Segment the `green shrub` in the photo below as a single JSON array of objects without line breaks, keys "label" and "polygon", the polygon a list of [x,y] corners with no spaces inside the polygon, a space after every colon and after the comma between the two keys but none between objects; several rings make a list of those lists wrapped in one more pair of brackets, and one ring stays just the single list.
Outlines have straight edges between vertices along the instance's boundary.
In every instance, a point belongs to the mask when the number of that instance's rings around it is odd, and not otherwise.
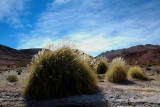
[{"label": "green shrub", "polygon": [[8,75],[8,78],[7,78],[9,82],[14,82],[18,81],[18,77],[15,75]]},{"label": "green shrub", "polygon": [[143,80],[147,80],[147,77],[146,77],[144,72],[141,67],[135,66],[133,67],[131,67],[128,72],[128,77],[131,79],[136,79]]},{"label": "green shrub", "polygon": [[22,72],[22,70],[18,69],[16,70],[18,71],[16,71],[19,76]]},{"label": "green shrub", "polygon": [[106,74],[106,79],[110,82],[117,83],[122,82],[127,80],[127,66],[125,61],[121,58],[115,58],[112,62],[107,73]]},{"label": "green shrub", "polygon": [[93,70],[89,67],[89,65],[82,60],[79,55],[80,54],[75,53],[70,47],[61,47],[60,49],[53,51],[46,50],[48,51],[43,50],[37,55],[32,63],[29,68],[29,74],[26,80],[26,84],[25,87],[22,92],[23,96],[27,98],[43,99],[47,98],[62,97],[68,95],[91,93],[95,92],[95,91],[97,84],[97,77]]},{"label": "green shrub", "polygon": [[106,73],[108,69],[108,65],[106,61],[102,60],[99,60],[96,65],[96,71],[98,74],[102,74]]}]

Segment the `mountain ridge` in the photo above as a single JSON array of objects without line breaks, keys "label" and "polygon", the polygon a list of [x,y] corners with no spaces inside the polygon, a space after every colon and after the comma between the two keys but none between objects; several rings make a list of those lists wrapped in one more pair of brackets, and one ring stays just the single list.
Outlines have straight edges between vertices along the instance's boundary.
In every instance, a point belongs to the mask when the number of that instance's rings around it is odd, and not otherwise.
[{"label": "mountain ridge", "polygon": [[105,57],[112,57],[113,56],[122,54],[126,52],[142,51],[144,50],[155,49],[160,48],[160,45],[155,45],[148,44],[144,45],[138,45],[127,48],[120,49],[108,51],[104,52],[97,56],[96,57],[102,56]]},{"label": "mountain ridge", "polygon": [[130,64],[138,64],[136,63],[141,64],[160,64],[160,45],[155,45],[147,44],[145,45],[140,45],[134,46],[127,48],[115,50],[107,51],[103,53],[99,54],[101,55],[96,56],[96,58],[100,57],[104,57],[108,58],[109,61],[113,61],[111,60],[117,57],[122,57]]}]

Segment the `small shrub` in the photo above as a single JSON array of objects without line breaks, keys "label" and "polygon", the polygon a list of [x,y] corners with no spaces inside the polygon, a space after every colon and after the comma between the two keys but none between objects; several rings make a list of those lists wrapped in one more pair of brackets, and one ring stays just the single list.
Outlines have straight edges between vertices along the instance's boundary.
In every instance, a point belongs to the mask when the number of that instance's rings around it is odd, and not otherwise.
[{"label": "small shrub", "polygon": [[22,70],[18,69],[16,70],[18,71],[16,71],[19,76],[22,72]]},{"label": "small shrub", "polygon": [[18,81],[18,79],[16,75],[8,75],[8,78],[7,78],[9,82],[14,82]]},{"label": "small shrub", "polygon": [[147,77],[146,77],[144,72],[141,67],[135,66],[133,67],[132,67],[129,69],[128,76],[130,79],[134,79],[143,80],[147,80]]},{"label": "small shrub", "polygon": [[82,60],[80,56],[76,53],[69,47],[64,46],[59,49],[52,51],[48,50],[48,51],[43,50],[36,55],[35,58],[29,68],[29,74],[27,78],[26,79],[26,84],[24,89],[23,90],[23,96],[28,98],[41,99],[57,97],[62,97],[68,95],[91,93],[95,91],[97,83],[97,76],[89,66],[89,65]]},{"label": "small shrub", "polygon": [[102,74],[106,73],[108,69],[108,65],[106,61],[102,60],[99,60],[96,65],[96,71],[98,74]]},{"label": "small shrub", "polygon": [[117,83],[122,82],[127,80],[127,65],[124,59],[120,58],[117,58],[113,60],[111,64],[107,73],[106,74],[106,79],[110,82]]}]

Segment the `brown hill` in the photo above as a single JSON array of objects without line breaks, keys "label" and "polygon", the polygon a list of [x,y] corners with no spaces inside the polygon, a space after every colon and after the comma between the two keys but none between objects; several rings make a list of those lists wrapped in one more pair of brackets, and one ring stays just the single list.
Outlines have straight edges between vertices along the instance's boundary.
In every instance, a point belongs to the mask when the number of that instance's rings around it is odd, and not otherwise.
[{"label": "brown hill", "polygon": [[43,49],[41,48],[34,48],[30,49],[24,49],[18,50],[25,54],[32,56],[36,54]]},{"label": "brown hill", "polygon": [[102,57],[107,57],[109,60],[110,62],[113,58],[118,57],[122,57],[126,60],[127,60],[128,63],[133,64],[160,64],[160,46],[158,45],[152,45],[149,44],[145,45],[140,45],[131,47],[127,49],[123,49],[108,51],[104,53],[103,53],[96,57],[104,56]]},{"label": "brown hill", "polygon": [[160,63],[160,49],[155,49],[147,51],[146,55],[145,53],[142,57],[140,57],[138,61],[142,63],[145,63],[143,62],[148,63]]},{"label": "brown hill", "polygon": [[30,61],[31,58],[32,57],[19,51],[15,49],[5,46],[0,44],[0,69],[4,68],[8,65],[15,65],[20,62],[26,63]]},{"label": "brown hill", "polygon": [[109,58],[110,57],[117,56],[115,55],[120,55],[127,52],[132,52],[143,51],[147,50],[160,48],[160,45],[155,45],[147,44],[145,45],[139,45],[135,46],[125,49],[126,48],[122,49],[114,50],[103,52],[105,53],[102,53],[96,57],[98,57],[101,56]]}]

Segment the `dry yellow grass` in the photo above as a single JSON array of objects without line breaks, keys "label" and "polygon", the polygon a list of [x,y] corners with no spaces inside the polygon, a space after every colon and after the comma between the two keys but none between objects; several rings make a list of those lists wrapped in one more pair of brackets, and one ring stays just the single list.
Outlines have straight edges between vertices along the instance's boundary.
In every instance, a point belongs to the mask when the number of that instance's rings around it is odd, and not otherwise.
[{"label": "dry yellow grass", "polygon": [[111,62],[108,72],[106,74],[106,79],[110,82],[116,83],[126,81],[127,79],[127,65],[124,59],[120,58],[116,58]]},{"label": "dry yellow grass", "polygon": [[147,77],[146,77],[144,72],[141,67],[137,66],[134,66],[130,68],[128,72],[128,78],[131,79],[145,80],[147,80]]},{"label": "dry yellow grass", "polygon": [[103,61],[102,59],[98,61],[96,65],[96,72],[99,74],[103,74],[107,72],[108,68],[108,64],[104,59]]},{"label": "dry yellow grass", "polygon": [[44,50],[40,52],[39,53],[35,58],[30,66],[29,71],[29,75],[27,79],[26,80],[26,85],[23,91],[23,95],[28,98],[42,99],[46,98],[61,97],[68,95],[79,94],[89,93],[93,93],[95,91],[97,84],[97,77],[95,73],[83,59],[81,59],[80,55],[75,52],[74,52],[72,48],[68,46],[63,46],[58,49],[53,51],[51,50]]},{"label": "dry yellow grass", "polygon": [[10,82],[14,82],[18,81],[18,77],[15,75],[8,75],[7,81],[8,80]]}]

